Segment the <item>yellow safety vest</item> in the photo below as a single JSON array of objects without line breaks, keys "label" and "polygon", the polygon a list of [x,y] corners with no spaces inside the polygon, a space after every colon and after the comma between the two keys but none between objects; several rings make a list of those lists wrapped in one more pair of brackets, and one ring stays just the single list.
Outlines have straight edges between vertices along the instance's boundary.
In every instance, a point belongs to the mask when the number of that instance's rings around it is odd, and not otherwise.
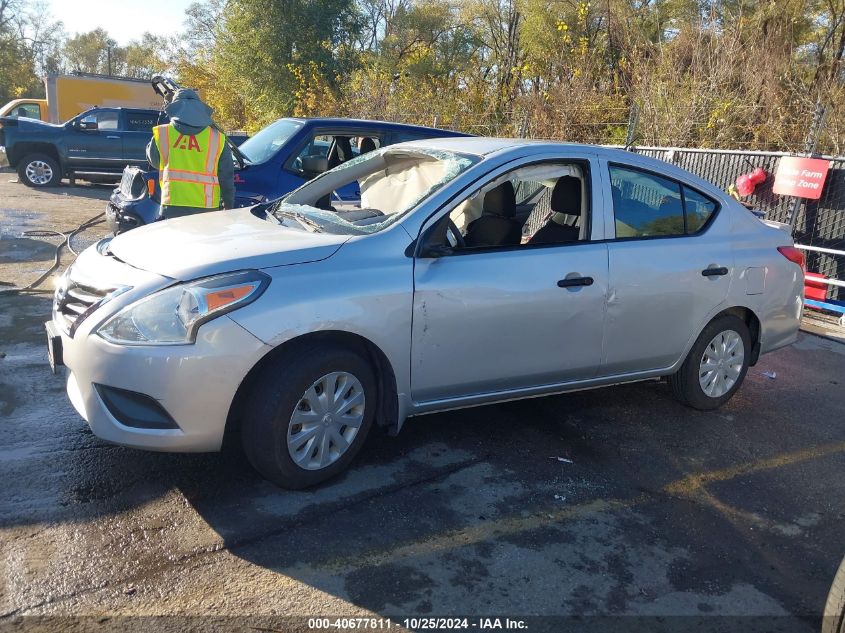
[{"label": "yellow safety vest", "polygon": [[217,168],[226,137],[215,128],[209,126],[196,135],[184,135],[177,131],[173,124],[167,124],[153,127],[153,137],[160,154],[159,171],[162,205],[218,209],[220,205],[220,190]]}]

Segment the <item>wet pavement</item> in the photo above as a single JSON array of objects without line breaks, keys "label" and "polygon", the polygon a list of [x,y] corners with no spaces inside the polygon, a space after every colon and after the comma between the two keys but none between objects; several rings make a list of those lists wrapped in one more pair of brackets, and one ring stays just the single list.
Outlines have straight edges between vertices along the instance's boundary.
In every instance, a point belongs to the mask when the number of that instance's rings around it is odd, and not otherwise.
[{"label": "wet pavement", "polygon": [[[717,412],[697,413],[674,402],[666,385],[657,381],[412,418],[397,438],[373,435],[348,473],[312,491],[285,492],[262,480],[246,462],[236,442],[220,454],[192,455],[149,453],[108,445],[94,437],[66,400],[63,376],[53,376],[47,367],[42,325],[49,313],[48,295],[0,296],[0,630],[48,616],[234,616],[217,624],[224,631],[244,624],[237,616],[416,616],[571,616],[568,620],[528,619],[532,631],[576,630],[594,624],[605,630],[757,630],[817,631],[826,594],[843,552],[845,445],[845,345],[805,334],[796,345],[763,357],[733,400]],[[49,629],[79,630],[79,620],[47,620]],[[609,625],[595,616],[621,616]],[[204,631],[214,628],[211,620],[200,620]],[[102,625],[102,617],[81,622]]]},{"label": "wet pavement", "polygon": [[[0,291],[11,286],[22,287],[34,282],[53,265],[57,245],[63,241],[62,233],[69,233],[85,221],[103,213],[113,185],[96,185],[82,182],[78,185],[34,189],[17,182],[17,175],[8,168],[0,168]],[[72,238],[70,247],[78,253],[108,233],[105,224],[101,223]],[[73,260],[73,255],[64,247],[60,262],[63,267]],[[52,289],[49,278],[38,288]]]},{"label": "wet pavement", "polygon": [[186,455],[148,453],[108,445],[93,437],[65,399],[63,379],[48,370],[40,325],[49,307],[47,297],[2,297],[0,380],[0,533],[2,540],[2,618],[41,614],[408,615],[796,615],[787,630],[813,630],[843,548],[845,437],[841,414],[845,401],[839,379],[845,377],[845,345],[804,334],[797,345],[763,358],[736,397],[721,412],[692,412],[673,402],[664,383],[652,382],[414,418],[397,438],[373,436],[349,473],[311,492],[284,492],[256,476],[236,446],[220,454]]}]

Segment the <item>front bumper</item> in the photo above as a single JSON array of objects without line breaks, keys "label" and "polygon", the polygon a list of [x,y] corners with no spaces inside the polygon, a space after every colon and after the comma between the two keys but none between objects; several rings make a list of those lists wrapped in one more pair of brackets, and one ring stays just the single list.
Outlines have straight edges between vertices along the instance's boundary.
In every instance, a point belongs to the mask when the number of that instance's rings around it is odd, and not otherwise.
[{"label": "front bumper", "polygon": [[[214,451],[220,448],[230,406],[241,382],[249,371],[270,348],[224,314],[200,326],[194,345],[127,346],[108,343],[94,332],[102,323],[124,307],[153,292],[173,284],[174,280],[134,268],[107,254],[109,250],[98,245],[85,249],[68,272],[68,278],[60,282],[52,321],[61,338],[61,356],[67,368],[67,391],[73,405],[98,437],[108,441],[132,447],[164,451]],[[158,404],[175,424],[175,428],[141,428],[130,417],[122,421],[110,412],[101,395],[102,387],[134,392]],[[58,297],[67,297],[76,286],[90,293],[96,288],[123,288],[120,293],[93,306],[70,325]]]},{"label": "front bumper", "polygon": [[[125,347],[112,344],[93,333],[77,331],[75,338],[62,334],[63,358],[68,368],[67,391],[72,404],[98,437],[117,444],[151,450],[185,452],[215,451],[220,449],[230,406],[241,382],[252,367],[269,348],[225,315],[201,326],[195,345]],[[110,412],[95,384],[131,391],[151,397],[167,412],[179,428],[140,428],[129,426]]]},{"label": "front bumper", "polygon": [[140,199],[129,199],[117,188],[111,196],[106,209],[106,220],[109,230],[116,235],[140,226],[154,222],[160,219],[161,206],[145,193]]}]

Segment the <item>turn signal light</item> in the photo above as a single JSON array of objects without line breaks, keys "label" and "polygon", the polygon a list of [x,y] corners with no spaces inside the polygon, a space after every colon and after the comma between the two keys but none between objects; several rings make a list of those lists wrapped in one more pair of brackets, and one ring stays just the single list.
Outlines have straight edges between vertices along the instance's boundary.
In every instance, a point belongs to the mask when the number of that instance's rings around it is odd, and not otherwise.
[{"label": "turn signal light", "polygon": [[227,288],[209,292],[204,296],[209,310],[214,310],[239,300],[247,295],[255,289],[255,284]]},{"label": "turn signal light", "polygon": [[148,180],[147,181],[147,188],[149,196],[151,197],[154,195],[155,191],[155,181],[154,179],[150,179]]},{"label": "turn signal light", "polygon": [[785,258],[801,267],[802,271],[806,272],[805,257],[802,251],[792,246],[782,246],[777,249]]}]

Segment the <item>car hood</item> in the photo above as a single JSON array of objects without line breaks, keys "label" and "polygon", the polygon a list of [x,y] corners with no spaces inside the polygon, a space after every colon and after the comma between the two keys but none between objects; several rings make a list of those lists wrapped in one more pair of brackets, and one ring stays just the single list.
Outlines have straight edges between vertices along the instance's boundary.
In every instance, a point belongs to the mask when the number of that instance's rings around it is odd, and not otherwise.
[{"label": "car hood", "polygon": [[64,128],[64,124],[54,124],[31,118],[23,117],[10,117],[0,117],[0,122],[9,127],[17,127],[24,130],[32,130],[36,129],[47,130],[56,130]]},{"label": "car hood", "polygon": [[129,231],[114,238],[109,245],[110,253],[131,266],[179,280],[186,280],[240,269],[255,269],[319,261],[333,255],[350,236],[325,233],[315,233],[279,225],[256,216],[249,208],[200,214],[158,222]]}]

